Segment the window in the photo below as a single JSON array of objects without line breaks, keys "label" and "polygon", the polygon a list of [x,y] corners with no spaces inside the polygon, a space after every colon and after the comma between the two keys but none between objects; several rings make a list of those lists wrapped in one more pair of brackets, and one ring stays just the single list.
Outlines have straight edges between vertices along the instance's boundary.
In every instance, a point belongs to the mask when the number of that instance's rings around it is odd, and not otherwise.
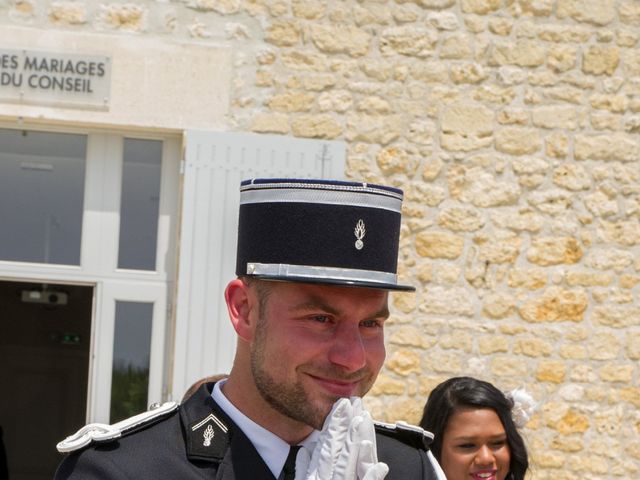
[{"label": "window", "polygon": [[80,261],[86,161],[87,136],[22,130],[0,129],[0,239],[0,260],[54,264],[79,265]]},{"label": "window", "polygon": [[156,270],[157,237],[161,178],[162,154],[162,141],[125,138],[123,152],[123,164],[120,213],[118,268],[127,269]]}]

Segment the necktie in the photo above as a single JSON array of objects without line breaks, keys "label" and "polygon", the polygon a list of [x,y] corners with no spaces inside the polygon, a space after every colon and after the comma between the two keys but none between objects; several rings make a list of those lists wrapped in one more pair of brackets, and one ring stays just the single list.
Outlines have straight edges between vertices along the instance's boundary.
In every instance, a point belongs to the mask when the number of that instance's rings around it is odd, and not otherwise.
[{"label": "necktie", "polygon": [[298,451],[301,447],[300,445],[290,446],[290,450],[282,470],[281,478],[284,480],[294,480],[295,476],[295,468],[296,458]]}]

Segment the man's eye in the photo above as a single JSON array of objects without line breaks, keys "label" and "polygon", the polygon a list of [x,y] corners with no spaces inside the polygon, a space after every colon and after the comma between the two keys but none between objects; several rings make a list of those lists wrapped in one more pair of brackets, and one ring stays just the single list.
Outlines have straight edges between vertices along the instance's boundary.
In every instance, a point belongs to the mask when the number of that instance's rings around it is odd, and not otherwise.
[{"label": "man's eye", "polygon": [[330,319],[328,315],[315,315],[310,318],[315,322],[321,323],[325,323],[329,322]]},{"label": "man's eye", "polygon": [[377,320],[372,320],[374,319],[370,320],[367,320],[362,322],[361,325],[366,328],[372,328],[379,327],[381,326],[381,322]]}]

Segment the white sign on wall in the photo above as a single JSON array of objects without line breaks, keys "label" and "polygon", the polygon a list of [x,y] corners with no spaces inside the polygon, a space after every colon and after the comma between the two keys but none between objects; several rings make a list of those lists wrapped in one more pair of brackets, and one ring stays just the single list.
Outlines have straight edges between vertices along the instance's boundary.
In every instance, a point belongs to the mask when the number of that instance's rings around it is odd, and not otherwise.
[{"label": "white sign on wall", "polygon": [[107,109],[109,105],[111,66],[110,58],[106,56],[62,53],[17,49],[0,49],[0,101],[6,101],[36,104],[52,104],[58,106]]}]

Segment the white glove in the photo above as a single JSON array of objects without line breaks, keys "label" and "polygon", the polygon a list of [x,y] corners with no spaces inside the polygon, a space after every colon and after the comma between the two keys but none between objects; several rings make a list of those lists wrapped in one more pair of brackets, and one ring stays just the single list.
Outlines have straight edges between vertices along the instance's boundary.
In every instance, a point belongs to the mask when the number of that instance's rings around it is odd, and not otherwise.
[{"label": "white glove", "polygon": [[357,478],[363,480],[380,480],[384,479],[389,471],[389,467],[384,462],[378,462],[376,444],[364,439],[361,444],[358,464],[357,469]]},{"label": "white glove", "polygon": [[311,455],[303,447],[298,454],[296,465],[296,480],[382,480],[388,472],[388,466],[382,462],[378,462],[374,427],[370,414],[362,407],[362,400],[358,397],[351,397],[351,399],[343,398],[337,401],[326,419],[318,440]]},{"label": "white glove", "polygon": [[357,477],[352,477],[364,480],[380,480],[384,479],[389,470],[388,466],[384,463],[378,461],[377,454],[377,448],[374,424],[368,411],[363,410],[362,417],[362,421],[357,428],[356,442],[359,446],[357,466]]},{"label": "white glove", "polygon": [[311,454],[304,448],[299,450],[296,460],[296,475],[295,480],[331,480],[333,476],[333,469],[341,450],[345,445],[349,425],[353,415],[353,408],[349,399],[343,398],[335,402],[330,413],[325,420],[322,430]]}]

